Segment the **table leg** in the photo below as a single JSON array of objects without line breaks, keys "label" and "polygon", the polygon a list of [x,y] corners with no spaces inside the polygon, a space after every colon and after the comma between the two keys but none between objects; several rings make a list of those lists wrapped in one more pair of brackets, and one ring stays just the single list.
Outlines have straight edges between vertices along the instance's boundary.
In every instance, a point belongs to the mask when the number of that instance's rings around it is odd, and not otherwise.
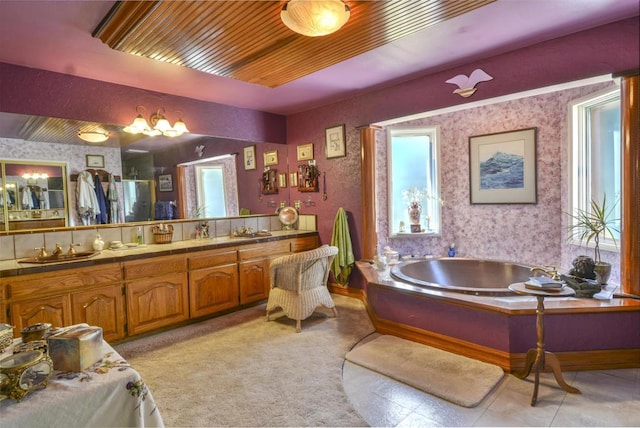
[{"label": "table leg", "polygon": [[544,296],[537,296],[536,321],[536,328],[537,338],[536,349],[531,349],[527,352],[525,366],[524,370],[515,376],[522,379],[526,378],[530,372],[533,365],[535,376],[534,385],[534,389],[531,401],[531,406],[535,406],[537,402],[537,398],[539,389],[540,373],[547,367],[551,369],[558,384],[566,391],[572,393],[581,393],[578,389],[571,386],[566,383],[562,376],[560,364],[556,355],[545,350],[545,346],[544,339],[545,335],[544,322]]},{"label": "table leg", "polygon": [[522,371],[518,373],[514,373],[514,377],[515,376],[521,379],[524,379],[530,375],[531,369],[536,358],[537,350],[532,348],[527,351],[525,363],[524,367]]},{"label": "table leg", "polygon": [[581,394],[580,390],[567,384],[564,380],[562,376],[560,364],[558,359],[556,355],[552,353],[547,351],[545,353],[547,365],[550,367],[558,384],[566,391],[570,393]]}]

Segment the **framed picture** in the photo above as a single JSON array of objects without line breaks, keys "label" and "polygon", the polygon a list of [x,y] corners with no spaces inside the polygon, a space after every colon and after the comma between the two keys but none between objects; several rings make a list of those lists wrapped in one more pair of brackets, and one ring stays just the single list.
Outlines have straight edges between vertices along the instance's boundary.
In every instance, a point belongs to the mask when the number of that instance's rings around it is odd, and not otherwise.
[{"label": "framed picture", "polygon": [[278,154],[277,150],[273,150],[271,151],[265,151],[264,154],[264,165],[266,166],[277,165],[278,163]]},{"label": "framed picture", "polygon": [[247,170],[252,170],[256,169],[256,162],[255,145],[250,146],[244,147],[244,169]]},{"label": "framed picture", "polygon": [[299,161],[304,160],[308,160],[313,159],[313,145],[314,144],[310,143],[309,144],[299,145],[297,147],[297,160]]},{"label": "framed picture", "polygon": [[325,150],[327,159],[333,158],[344,157],[346,156],[345,133],[345,124],[330,127],[325,129]]},{"label": "framed picture", "polygon": [[105,167],[104,160],[104,156],[100,155],[86,155],[86,166],[90,168],[103,168]]},{"label": "framed picture", "polygon": [[172,175],[170,174],[167,174],[163,175],[159,175],[158,182],[159,180],[159,187],[158,185],[159,190],[164,192],[173,190],[172,183]]},{"label": "framed picture", "polygon": [[535,204],[537,200],[536,165],[536,127],[521,130],[469,137],[470,178],[470,204]]},{"label": "framed picture", "polygon": [[287,187],[287,174],[285,173],[280,173],[278,176],[279,182],[279,186],[280,188],[284,188]]},{"label": "framed picture", "polygon": [[298,177],[297,172],[293,172],[289,173],[289,186],[292,187],[297,187],[298,185]]}]

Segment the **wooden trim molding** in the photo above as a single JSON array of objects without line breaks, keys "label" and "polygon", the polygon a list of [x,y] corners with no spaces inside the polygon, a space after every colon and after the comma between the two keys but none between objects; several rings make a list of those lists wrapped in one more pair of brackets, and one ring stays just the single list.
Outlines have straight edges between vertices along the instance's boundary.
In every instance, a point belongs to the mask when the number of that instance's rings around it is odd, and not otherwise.
[{"label": "wooden trim molding", "polygon": [[372,260],[375,256],[377,243],[376,210],[376,200],[375,195],[376,191],[375,180],[375,133],[378,127],[370,126],[358,127],[360,133],[361,149],[361,176],[362,208],[362,222],[363,240],[362,259]]},{"label": "wooden trim molding", "polygon": [[640,142],[640,113],[639,108],[640,78],[637,73],[632,76],[626,76],[621,79],[621,110],[623,177],[622,192],[621,265],[621,290],[624,294],[640,296]]}]

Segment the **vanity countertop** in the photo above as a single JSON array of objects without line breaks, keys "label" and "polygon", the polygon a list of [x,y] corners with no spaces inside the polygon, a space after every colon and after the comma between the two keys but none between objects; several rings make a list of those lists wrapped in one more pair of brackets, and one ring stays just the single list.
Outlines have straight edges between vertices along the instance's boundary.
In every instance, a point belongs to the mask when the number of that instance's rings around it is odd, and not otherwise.
[{"label": "vanity countertop", "polygon": [[128,247],[116,250],[106,249],[89,258],[78,260],[43,264],[35,263],[21,263],[16,260],[6,260],[0,261],[0,277],[6,277],[89,266],[155,257],[160,256],[194,252],[219,248],[238,246],[309,236],[318,236],[318,231],[290,230],[284,231],[270,231],[271,236],[241,237],[220,237],[186,240],[163,244],[147,244],[135,247]]}]

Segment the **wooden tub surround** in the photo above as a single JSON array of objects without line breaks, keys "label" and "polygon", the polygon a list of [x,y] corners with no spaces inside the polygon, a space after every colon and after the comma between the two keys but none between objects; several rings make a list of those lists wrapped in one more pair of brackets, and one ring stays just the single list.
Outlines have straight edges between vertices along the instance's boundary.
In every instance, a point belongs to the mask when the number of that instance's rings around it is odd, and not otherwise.
[{"label": "wooden tub surround", "polygon": [[[365,280],[362,297],[376,330],[382,334],[390,334],[498,365],[508,372],[519,372],[525,368],[527,350],[536,346],[536,298],[529,296],[481,296],[428,289],[384,277],[368,262],[360,261],[355,263]],[[590,370],[640,367],[640,300],[628,298],[616,298],[601,300],[568,297],[545,300],[545,347],[558,357],[563,370]]]}]

